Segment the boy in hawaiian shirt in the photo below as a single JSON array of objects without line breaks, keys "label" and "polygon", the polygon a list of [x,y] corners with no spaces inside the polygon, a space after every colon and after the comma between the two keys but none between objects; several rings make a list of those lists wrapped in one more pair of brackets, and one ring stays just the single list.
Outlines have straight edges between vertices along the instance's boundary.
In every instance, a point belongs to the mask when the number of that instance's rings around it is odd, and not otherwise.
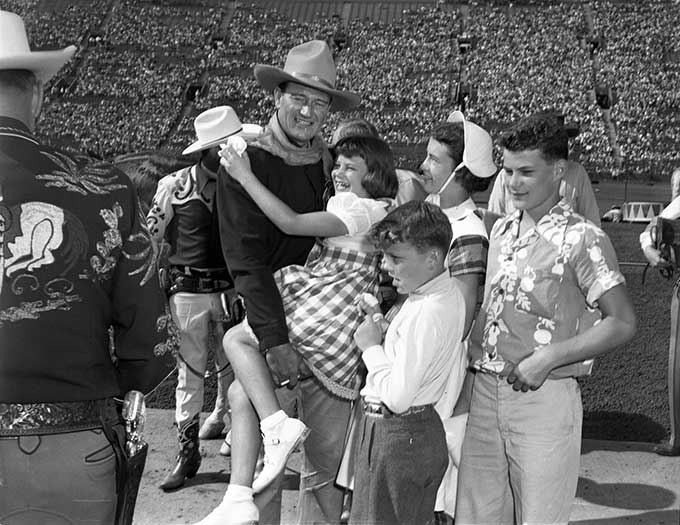
[{"label": "boy in hawaiian shirt", "polygon": [[[471,335],[470,358],[477,371],[460,467],[456,523],[567,523],[577,484],[581,441],[582,407],[576,376],[582,373],[581,363],[628,341],[635,333],[635,315],[610,241],[603,231],[577,214],[559,195],[560,182],[566,168],[565,130],[555,117],[535,114],[520,121],[501,136],[505,184],[517,211],[497,221],[491,233],[484,300]],[[596,323],[587,310],[598,309],[602,319]]]}]

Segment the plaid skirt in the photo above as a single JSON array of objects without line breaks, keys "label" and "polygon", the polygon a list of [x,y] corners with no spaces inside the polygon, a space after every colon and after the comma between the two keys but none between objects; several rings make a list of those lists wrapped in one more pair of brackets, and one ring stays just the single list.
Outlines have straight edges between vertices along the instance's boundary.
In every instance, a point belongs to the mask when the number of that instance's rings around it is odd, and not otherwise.
[{"label": "plaid skirt", "polygon": [[360,386],[357,374],[361,361],[361,352],[352,338],[363,317],[356,304],[358,297],[365,292],[376,295],[379,287],[379,270],[380,254],[363,252],[317,243],[309,256],[305,266],[287,266],[276,272],[274,276],[282,298],[288,326],[290,341],[322,384],[333,393],[346,399],[356,399]]}]

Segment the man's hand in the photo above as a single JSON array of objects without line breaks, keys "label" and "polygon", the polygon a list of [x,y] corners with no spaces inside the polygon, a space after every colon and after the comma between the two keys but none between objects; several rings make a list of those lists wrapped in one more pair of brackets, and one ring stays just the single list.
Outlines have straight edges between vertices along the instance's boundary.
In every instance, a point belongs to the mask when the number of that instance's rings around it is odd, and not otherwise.
[{"label": "man's hand", "polygon": [[372,346],[379,345],[382,343],[383,336],[383,332],[380,324],[376,323],[371,316],[367,316],[357,329],[354,335],[354,340],[362,352]]},{"label": "man's hand", "polygon": [[507,377],[507,382],[512,385],[514,390],[525,392],[539,389],[547,378],[553,368],[550,358],[550,345],[536,348],[532,354],[526,357],[516,365],[513,363],[507,363],[504,369],[499,375],[502,377]]},{"label": "man's hand", "polygon": [[269,367],[274,382],[277,387],[284,386],[291,389],[297,385],[302,361],[301,356],[295,351],[290,343],[286,343],[268,349],[266,356],[266,360]]},{"label": "man's hand", "polygon": [[666,267],[670,266],[670,262],[663,258],[660,251],[650,245],[651,246],[647,246],[642,250],[645,256],[649,262],[653,267]]}]

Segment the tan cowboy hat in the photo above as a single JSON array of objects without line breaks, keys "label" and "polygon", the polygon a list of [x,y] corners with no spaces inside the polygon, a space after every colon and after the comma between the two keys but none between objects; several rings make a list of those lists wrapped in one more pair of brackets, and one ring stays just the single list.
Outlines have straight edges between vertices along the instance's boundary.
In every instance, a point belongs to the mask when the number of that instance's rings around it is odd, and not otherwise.
[{"label": "tan cowboy hat", "polygon": [[227,138],[233,135],[239,135],[246,139],[251,139],[256,137],[260,134],[262,130],[261,126],[254,124],[246,124],[242,125],[234,109],[229,106],[219,106],[207,110],[199,114],[194,120],[194,124],[197,140],[182,152],[184,156],[199,151],[219,146],[219,144],[225,142]]},{"label": "tan cowboy hat", "polygon": [[461,111],[454,111],[447,117],[447,122],[452,123],[462,122],[464,127],[464,147],[462,163],[456,169],[462,166],[467,167],[470,172],[474,175],[481,178],[489,178],[496,174],[498,170],[493,160],[493,146],[492,139],[488,132],[476,124],[467,120]]},{"label": "tan cowboy hat", "polygon": [[331,96],[331,102],[330,109],[334,111],[352,109],[360,104],[360,97],[355,93],[336,89],[336,68],[330,51],[325,41],[313,40],[299,45],[291,49],[287,56],[283,70],[273,66],[259,64],[254,67],[254,76],[260,84],[269,91],[286,82],[295,82],[321,91]]},{"label": "tan cowboy hat", "polygon": [[76,47],[72,45],[60,50],[48,51],[31,51],[29,45],[24,23],[20,16],[10,12],[0,10],[0,70],[8,70],[12,69],[32,71],[40,81],[45,82],[55,75],[73,56],[76,51]]}]

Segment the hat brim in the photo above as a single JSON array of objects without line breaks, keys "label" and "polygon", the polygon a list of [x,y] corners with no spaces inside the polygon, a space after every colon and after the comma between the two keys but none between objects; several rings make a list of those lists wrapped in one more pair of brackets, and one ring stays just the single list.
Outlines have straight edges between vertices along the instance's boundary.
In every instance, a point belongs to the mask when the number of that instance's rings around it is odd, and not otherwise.
[{"label": "hat brim", "polygon": [[276,67],[262,64],[259,64],[254,67],[254,75],[259,84],[268,91],[272,91],[283,83],[288,82],[292,82],[316,89],[328,94],[331,98],[330,110],[335,111],[343,111],[350,110],[356,107],[360,104],[361,100],[358,94],[352,92],[333,89],[322,83],[310,78],[302,78],[291,75]]},{"label": "hat brim", "polygon": [[46,51],[35,51],[14,56],[6,56],[0,57],[0,70],[4,70],[15,69],[32,71],[41,81],[46,82],[50,79],[68,62],[72,59],[77,49],[76,46],[72,45],[60,50]]},{"label": "hat brim", "polygon": [[205,143],[198,141],[195,142],[182,151],[182,155],[186,155],[211,148],[217,147],[231,136],[242,136],[246,141],[257,137],[261,133],[262,129],[259,125],[256,130],[252,125],[245,125],[238,131],[224,136],[218,139]]}]

